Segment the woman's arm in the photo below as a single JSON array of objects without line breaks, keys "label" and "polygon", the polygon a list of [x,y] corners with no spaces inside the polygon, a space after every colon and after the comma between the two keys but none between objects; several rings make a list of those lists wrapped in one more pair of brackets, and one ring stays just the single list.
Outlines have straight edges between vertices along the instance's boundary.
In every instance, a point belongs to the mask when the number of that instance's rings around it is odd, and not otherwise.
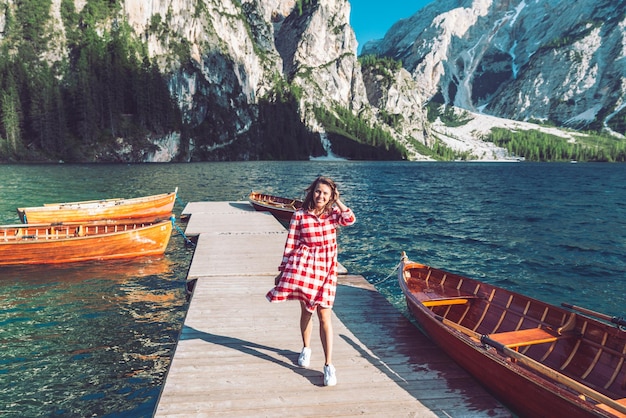
[{"label": "woman's arm", "polygon": [[299,246],[300,240],[300,225],[301,215],[300,211],[296,211],[291,218],[287,237],[284,249],[282,261],[279,267],[279,271],[283,271],[284,268],[287,263],[290,256],[295,249]]},{"label": "woman's arm", "polygon": [[336,207],[340,210],[339,223],[342,226],[348,226],[354,224],[356,220],[354,214],[350,208],[349,208],[338,198],[335,202]]},{"label": "woman's arm", "polygon": [[339,209],[343,212],[349,209],[339,198],[335,201],[335,203]]}]

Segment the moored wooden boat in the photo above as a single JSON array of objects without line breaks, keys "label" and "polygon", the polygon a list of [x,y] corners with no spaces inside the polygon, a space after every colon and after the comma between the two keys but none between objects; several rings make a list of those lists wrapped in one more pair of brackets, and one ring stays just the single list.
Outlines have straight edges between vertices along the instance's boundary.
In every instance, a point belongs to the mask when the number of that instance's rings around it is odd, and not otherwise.
[{"label": "moored wooden boat", "polygon": [[257,211],[268,211],[274,215],[280,221],[289,222],[294,212],[298,209],[302,207],[302,200],[292,199],[271,195],[253,191],[249,195],[248,200]]},{"label": "moored wooden boat", "polygon": [[518,415],[532,417],[585,417],[590,416],[611,417],[626,416],[626,336],[623,319],[605,322],[602,314],[587,310],[587,315],[581,315],[582,308],[565,309],[492,285],[411,261],[403,254],[399,272],[399,283],[406,298],[407,306],[425,333],[456,361]]},{"label": "moored wooden boat", "polygon": [[168,244],[172,230],[172,221],[168,219],[154,222],[114,221],[74,222],[67,223],[10,225],[0,226],[0,265],[33,264],[49,264],[96,260],[116,259],[163,254]]},{"label": "moored wooden boat", "polygon": [[178,187],[174,192],[134,198],[120,198],[60,203],[52,203],[34,207],[24,207],[16,209],[22,223],[45,223],[95,221],[109,219],[161,219],[169,217],[172,213],[176,198]]}]

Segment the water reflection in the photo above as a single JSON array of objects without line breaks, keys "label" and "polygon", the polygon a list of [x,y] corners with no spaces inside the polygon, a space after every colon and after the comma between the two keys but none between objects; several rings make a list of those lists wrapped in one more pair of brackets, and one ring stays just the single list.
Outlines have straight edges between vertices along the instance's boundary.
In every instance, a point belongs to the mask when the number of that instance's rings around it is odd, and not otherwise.
[{"label": "water reflection", "polygon": [[92,279],[105,278],[112,281],[120,282],[133,278],[171,273],[174,263],[165,256],[149,256],[133,259],[102,261],[91,261],[76,263],[55,264],[38,266],[34,265],[3,266],[0,278],[0,284],[5,285],[13,281],[28,285],[39,285],[43,283],[63,283],[70,284]]},{"label": "water reflection", "polygon": [[[3,359],[0,363],[0,373],[9,379],[0,380],[0,411],[3,416],[31,416],[54,415],[75,416],[102,415],[113,412],[137,416],[149,416],[168,366],[180,327],[186,304],[184,274],[189,258],[172,257],[171,248],[165,256],[110,261],[77,263],[46,266],[14,266],[2,268],[0,283],[0,343],[3,347]],[[184,244],[173,240],[171,246],[186,255]]]}]

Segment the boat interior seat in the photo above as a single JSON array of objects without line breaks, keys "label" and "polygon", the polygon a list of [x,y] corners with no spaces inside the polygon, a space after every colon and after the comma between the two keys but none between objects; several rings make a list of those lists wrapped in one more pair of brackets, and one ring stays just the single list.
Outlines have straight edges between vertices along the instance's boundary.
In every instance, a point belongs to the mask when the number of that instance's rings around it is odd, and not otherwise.
[{"label": "boat interior seat", "polygon": [[515,348],[532,345],[546,343],[554,342],[561,338],[569,336],[565,334],[560,335],[554,331],[541,328],[530,328],[532,329],[527,329],[489,334],[489,338],[490,338],[510,348]]},{"label": "boat interior seat", "polygon": [[429,307],[457,305],[467,304],[470,300],[479,298],[474,295],[466,295],[464,296],[453,297],[443,298],[432,298],[425,300],[420,301],[424,306]]}]

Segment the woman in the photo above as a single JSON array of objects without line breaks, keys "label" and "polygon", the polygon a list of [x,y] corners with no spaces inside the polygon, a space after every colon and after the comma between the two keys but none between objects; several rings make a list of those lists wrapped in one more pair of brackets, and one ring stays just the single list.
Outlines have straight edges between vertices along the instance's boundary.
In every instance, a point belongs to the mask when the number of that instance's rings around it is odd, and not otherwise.
[{"label": "woman", "polygon": [[320,337],[325,356],[324,379],[324,386],[333,386],[337,382],[335,369],[332,363],[333,331],[331,320],[332,309],[336,293],[337,275],[337,250],[336,227],[353,225],[355,221],[354,213],[339,199],[339,193],[335,184],[329,177],[318,177],[308,188],[302,207],[294,213],[291,219],[282,261],[279,267],[280,272],[275,280],[275,287],[267,293],[266,297],[271,302],[279,302],[287,300],[299,300],[301,308],[300,325],[303,347],[298,359],[298,364],[303,367],[309,367],[311,355],[312,314],[317,311],[320,324]]}]

